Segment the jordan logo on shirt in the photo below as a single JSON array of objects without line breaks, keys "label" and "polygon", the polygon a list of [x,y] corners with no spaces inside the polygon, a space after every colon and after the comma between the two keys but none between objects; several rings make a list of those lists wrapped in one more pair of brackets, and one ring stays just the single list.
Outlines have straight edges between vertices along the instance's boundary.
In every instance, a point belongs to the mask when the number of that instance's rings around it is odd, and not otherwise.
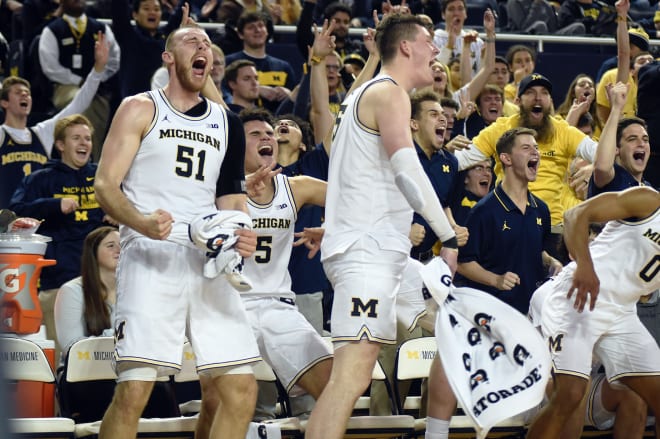
[{"label": "jordan logo on shirt", "polygon": [[507,222],[505,219],[503,226],[502,231],[508,230],[512,230],[511,229],[507,224]]}]

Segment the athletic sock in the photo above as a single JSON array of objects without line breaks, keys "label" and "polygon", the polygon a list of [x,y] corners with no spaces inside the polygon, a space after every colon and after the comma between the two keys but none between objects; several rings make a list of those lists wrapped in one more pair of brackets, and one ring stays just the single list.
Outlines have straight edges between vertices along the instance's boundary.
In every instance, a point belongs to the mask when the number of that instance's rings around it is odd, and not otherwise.
[{"label": "athletic sock", "polygon": [[426,428],[425,439],[448,439],[450,421],[448,421],[430,417],[427,417],[427,424]]}]

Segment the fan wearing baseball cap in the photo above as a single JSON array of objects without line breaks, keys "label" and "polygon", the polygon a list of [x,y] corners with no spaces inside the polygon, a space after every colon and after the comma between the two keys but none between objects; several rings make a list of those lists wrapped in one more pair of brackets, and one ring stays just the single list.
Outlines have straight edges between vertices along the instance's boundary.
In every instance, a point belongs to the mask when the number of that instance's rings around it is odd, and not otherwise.
[{"label": "fan wearing baseball cap", "polygon": [[[559,240],[563,218],[563,209],[560,196],[564,183],[564,177],[570,161],[574,156],[579,156],[591,163],[594,157],[597,144],[588,136],[563,120],[553,117],[552,84],[549,79],[538,73],[533,73],[520,80],[516,102],[519,106],[519,112],[511,116],[499,118],[473,138],[471,148],[455,152],[461,170],[466,169],[480,161],[497,156],[496,147],[497,142],[504,133],[512,128],[521,127],[534,129],[537,134],[536,138],[541,158],[536,181],[529,182],[529,190],[547,204],[551,213],[552,241],[546,250],[553,256],[557,255],[554,242]],[[496,160],[495,171],[498,180],[502,179],[503,171],[501,163]]]}]

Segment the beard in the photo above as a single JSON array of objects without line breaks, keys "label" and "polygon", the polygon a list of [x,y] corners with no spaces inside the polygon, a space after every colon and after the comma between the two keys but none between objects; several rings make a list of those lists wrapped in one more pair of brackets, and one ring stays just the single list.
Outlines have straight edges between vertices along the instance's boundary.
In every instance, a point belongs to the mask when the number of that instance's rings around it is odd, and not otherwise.
[{"label": "beard", "polygon": [[206,79],[198,84],[192,79],[192,69],[186,67],[182,62],[177,62],[175,69],[177,77],[181,85],[184,89],[196,92],[200,92],[202,89],[206,81]]},{"label": "beard", "polygon": [[521,107],[520,108],[520,121],[519,126],[533,129],[537,132],[536,139],[539,143],[546,142],[550,140],[554,133],[554,128],[551,122],[551,115],[549,110],[543,108],[543,118],[539,121],[532,119],[531,114],[532,114],[531,110]]}]

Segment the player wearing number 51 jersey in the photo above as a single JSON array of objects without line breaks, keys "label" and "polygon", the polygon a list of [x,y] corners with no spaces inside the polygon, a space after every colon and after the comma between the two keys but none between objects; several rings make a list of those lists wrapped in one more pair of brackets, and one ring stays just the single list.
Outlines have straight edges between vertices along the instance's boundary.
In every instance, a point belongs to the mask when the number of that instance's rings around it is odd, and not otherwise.
[{"label": "player wearing number 51 jersey", "polygon": [[[527,438],[557,438],[562,427],[576,410],[586,390],[592,362],[592,353],[602,361],[609,382],[618,381],[639,394],[655,414],[660,413],[660,349],[655,340],[638,318],[635,305],[641,296],[660,288],[660,194],[651,188],[641,187],[615,193],[604,193],[581,204],[565,213],[565,239],[569,251],[575,261],[567,265],[557,278],[547,282],[535,292],[532,299],[546,296],[541,305],[541,321],[543,334],[549,342],[555,373],[554,395],[549,404],[532,425]],[[588,246],[588,227],[590,223],[609,221],[599,236]],[[656,417],[656,430],[660,439],[660,417]],[[583,310],[588,300],[590,309]]]},{"label": "player wearing number 51 jersey", "polygon": [[[245,149],[244,133],[238,118],[200,96],[200,91],[209,78],[213,59],[210,39],[203,29],[185,26],[170,33],[162,57],[169,71],[169,83],[161,91],[127,97],[117,110],[104,145],[95,185],[97,198],[103,209],[121,224],[122,256],[117,269],[117,300],[115,318],[115,354],[118,382],[112,402],[103,419],[99,437],[105,439],[136,437],[138,420],[158,376],[174,374],[180,368],[184,340],[187,335],[194,351],[204,402],[211,392],[223,401],[222,411],[201,412],[195,437],[245,438],[256,398],[256,383],[250,364],[261,359],[238,293],[228,287],[223,288],[219,278],[204,278],[205,252],[195,247],[187,237],[188,225],[196,215],[215,210],[247,212],[243,164]],[[256,234],[247,228],[234,231],[238,238],[235,248],[242,257],[250,257],[256,246]]]}]

